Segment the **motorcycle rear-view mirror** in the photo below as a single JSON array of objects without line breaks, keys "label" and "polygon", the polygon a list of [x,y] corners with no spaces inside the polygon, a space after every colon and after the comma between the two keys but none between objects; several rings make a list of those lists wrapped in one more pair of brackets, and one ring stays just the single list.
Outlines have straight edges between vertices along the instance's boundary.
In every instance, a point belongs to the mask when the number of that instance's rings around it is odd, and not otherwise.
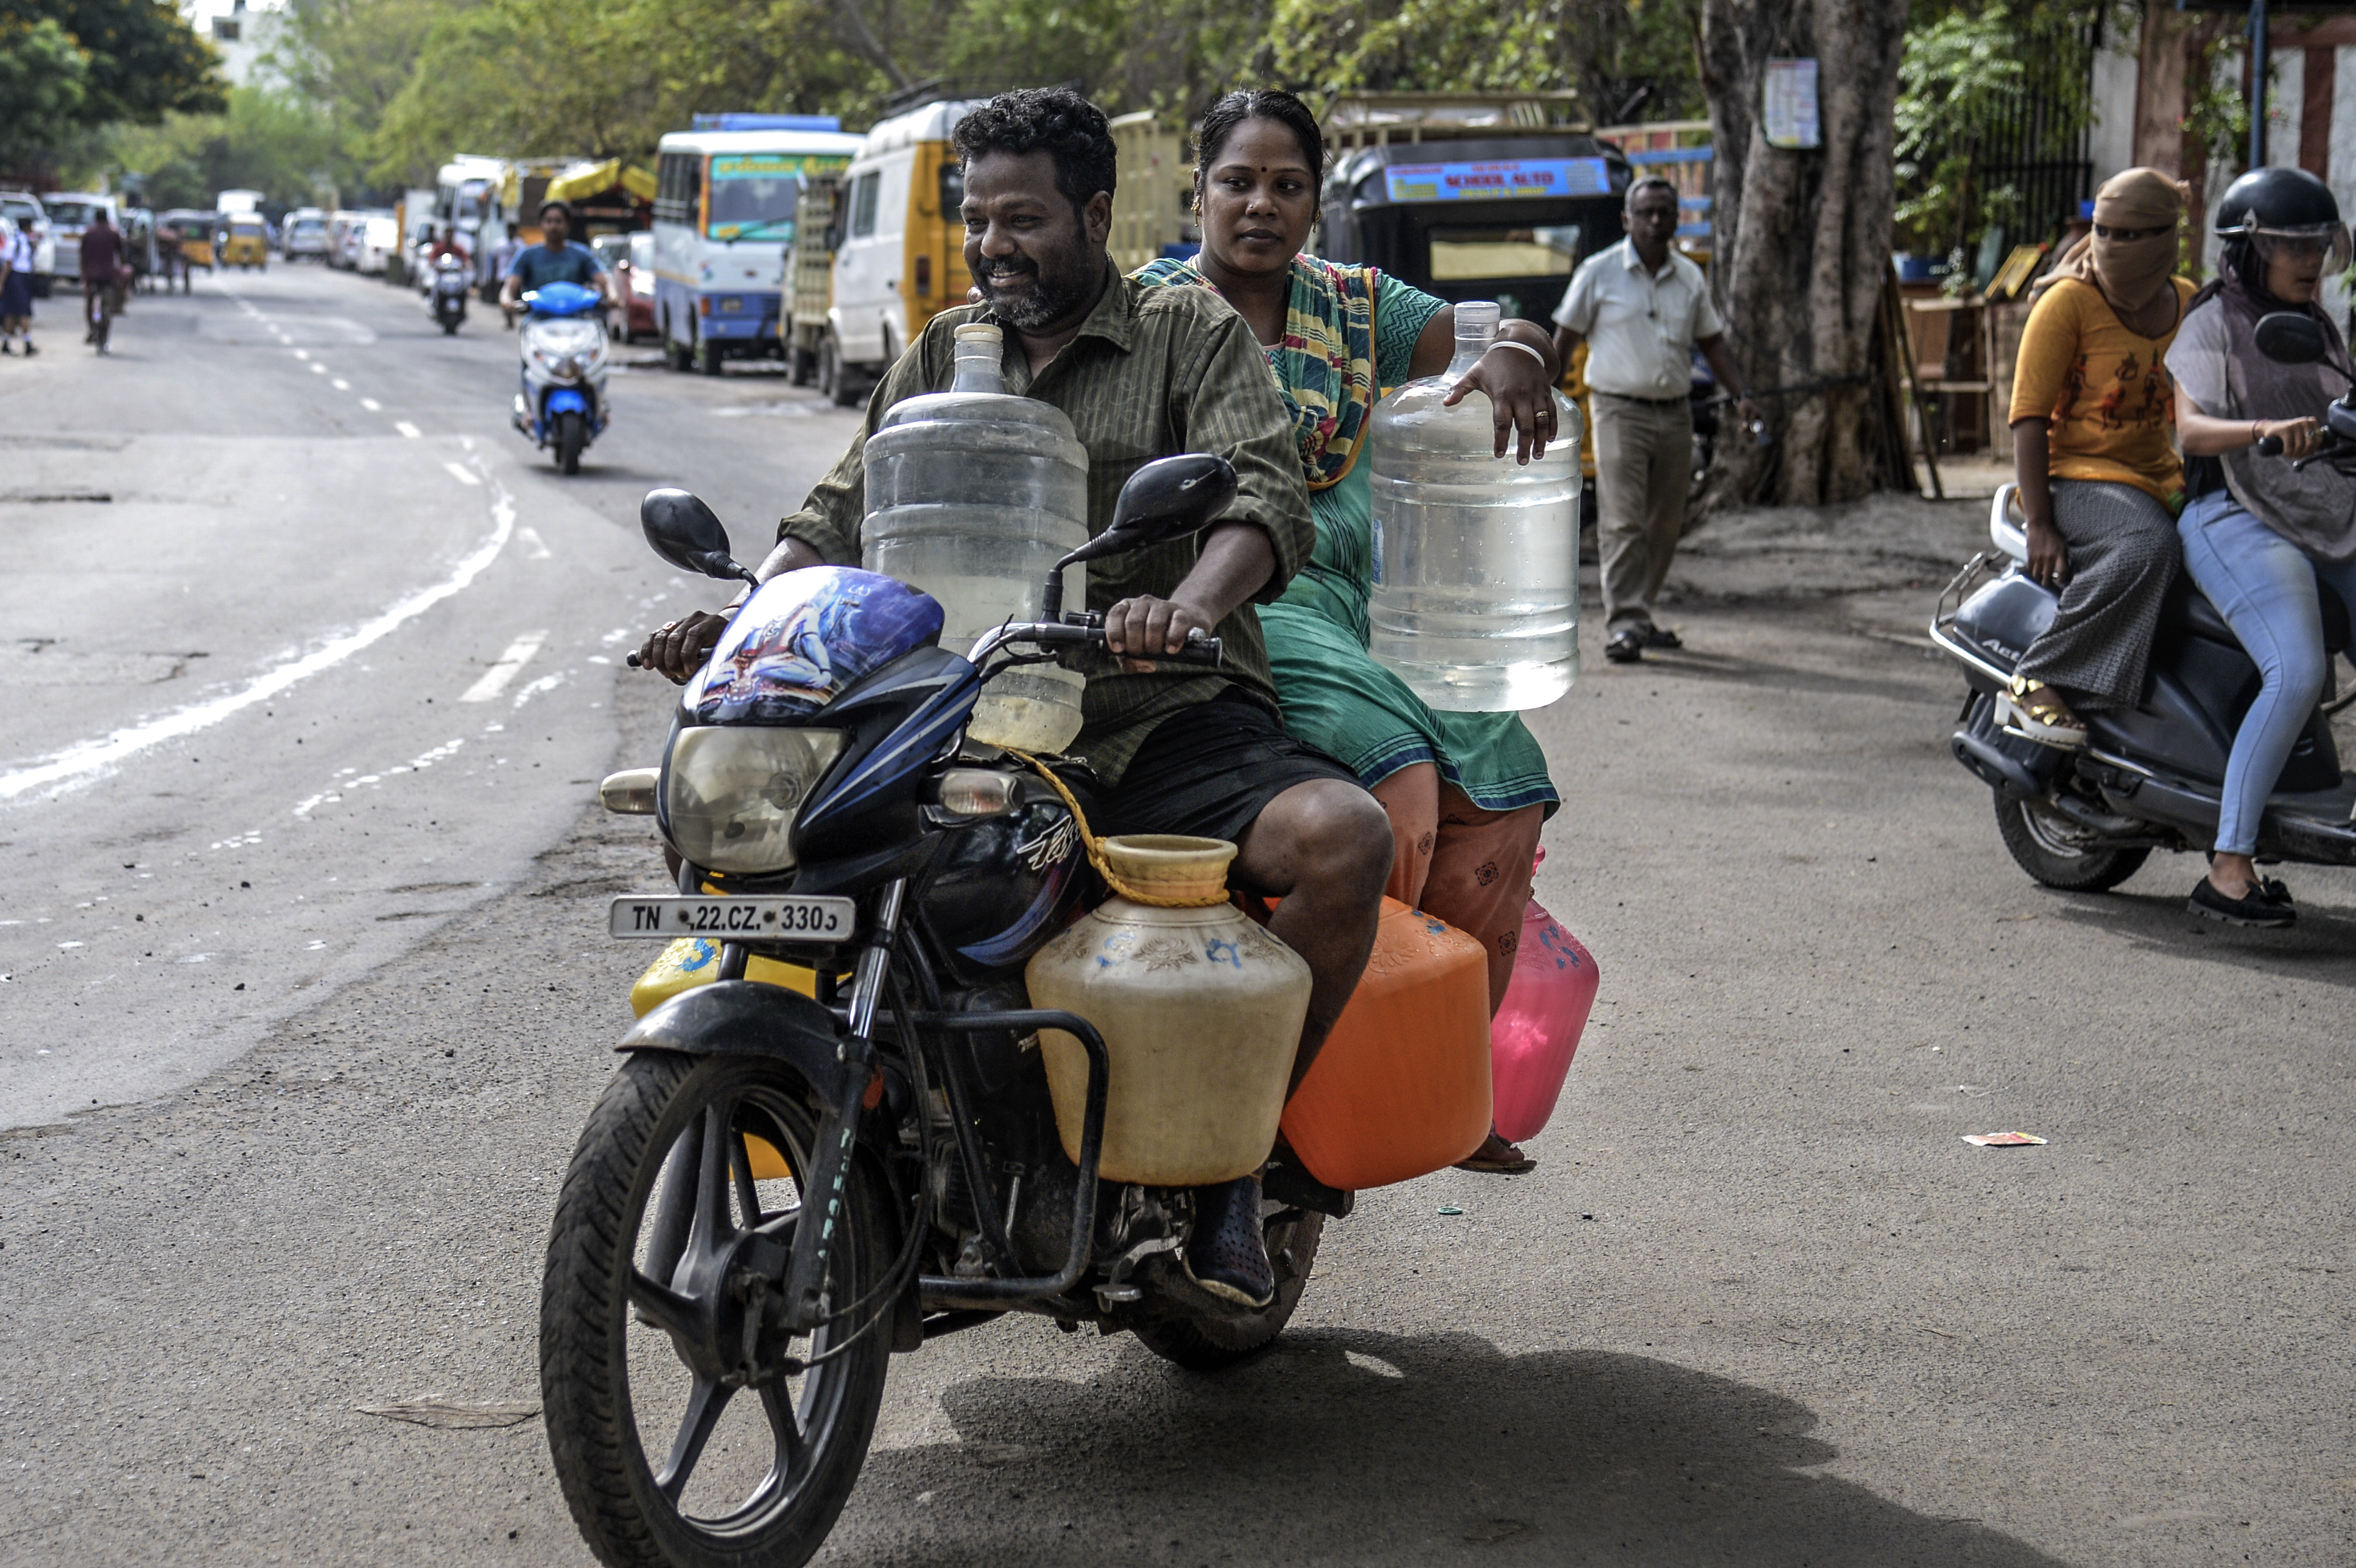
[{"label": "motorcycle rear-view mirror", "polygon": [[1238,480],[1229,461],[1211,454],[1186,454],[1149,462],[1133,472],[1118,496],[1113,519],[1104,531],[1058,561],[1051,571],[1044,597],[1047,618],[1058,619],[1062,613],[1064,570],[1070,565],[1141,547],[1165,542],[1200,532],[1221,516],[1237,493]]},{"label": "motorcycle rear-view mirror", "polygon": [[641,502],[640,525],[650,546],[658,555],[675,567],[715,578],[756,581],[753,573],[732,558],[725,529],[706,503],[689,491],[668,488],[650,490]]},{"label": "motorcycle rear-view mirror", "polygon": [[2306,312],[2276,311],[2261,317],[2254,329],[2254,342],[2260,353],[2270,360],[2284,364],[2307,364],[2323,360],[2329,349],[2321,325]]},{"label": "motorcycle rear-view mirror", "polygon": [[1187,454],[1150,462],[1134,472],[1118,495],[1113,519],[1105,531],[1058,562],[1058,568],[1114,553],[1167,542],[1200,532],[1222,515],[1237,492],[1238,481],[1233,467],[1224,458],[1211,454]]}]

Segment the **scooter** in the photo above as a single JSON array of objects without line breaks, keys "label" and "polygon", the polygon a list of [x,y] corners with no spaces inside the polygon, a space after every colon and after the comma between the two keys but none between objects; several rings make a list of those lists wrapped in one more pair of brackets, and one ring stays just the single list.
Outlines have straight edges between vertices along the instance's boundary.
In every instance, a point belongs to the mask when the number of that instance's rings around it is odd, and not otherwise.
[{"label": "scooter", "polygon": [[560,282],[544,285],[519,296],[529,315],[519,335],[522,385],[514,401],[513,424],[542,450],[551,450],[562,473],[577,475],[582,453],[608,423],[605,389],[609,370],[607,338],[600,314],[604,297],[597,290]]},{"label": "scooter", "polygon": [[[615,937],[712,931],[721,974],[649,1010],[620,1044],[624,1063],[589,1116],[556,1204],[542,1296],[541,1386],[554,1466],[576,1522],[604,1563],[796,1566],[820,1549],[857,1477],[877,1418],[889,1356],[1019,1313],[1135,1334],[1153,1353],[1198,1370],[1237,1362],[1278,1337],[1307,1286],[1326,1219],[1350,1213],[1352,1197],[1288,1164],[1269,1165],[1261,1225],[1280,1288],[1257,1310],[1213,1297],[1175,1263],[1194,1220],[1187,1190],[1100,1182],[1110,1067],[1104,1037],[1076,1013],[1031,1007],[1023,966],[1081,909],[1088,879],[1070,800],[1014,757],[966,737],[965,723],[995,670],[1104,647],[1101,616],[1060,610],[1065,566],[1186,538],[1224,512],[1237,482],[1223,458],[1194,454],[1144,465],[1124,485],[1109,526],[1055,568],[1043,622],[1001,625],[964,658],[937,643],[938,610],[915,591],[798,572],[775,579],[747,602],[766,641],[717,659],[687,685],[660,766],[610,776],[600,791],[609,810],[652,815],[683,856],[674,896],[624,895],[608,918]],[[712,511],[683,490],[655,490],[640,510],[648,542],[675,568],[748,581]],[[1059,1139],[1036,1036],[1070,1034],[1087,1058],[1083,1122],[1070,1155]],[[706,697],[754,665],[792,673],[744,715],[723,723]],[[1220,643],[1200,636],[1173,661],[1216,667]],[[804,989],[761,979],[799,965]]]},{"label": "scooter", "polygon": [[[2018,865],[2040,884],[2067,891],[2107,891],[2136,873],[2154,849],[2207,851],[2214,838],[2228,755],[2239,725],[2260,685],[2259,671],[2221,615],[2187,576],[2179,574],[2168,596],[2151,657],[2148,689],[2136,709],[2083,714],[2090,739],[2082,750],[2050,747],[1999,719],[1996,694],[2008,685],[2027,648],[2052,621],[2060,595],[2027,575],[2026,522],[2014,485],[2001,486],[1990,508],[1991,551],[1973,557],[1944,592],[1929,628],[1929,638],[1960,665],[1969,688],[1949,746],[1958,764],[1991,787],[1998,832]],[[2309,718],[2283,770],[2260,822],[2256,860],[2356,865],[2356,779],[2343,774],[2329,725],[2329,696]],[[2349,608],[2319,584],[2326,649],[2337,656],[2350,644]],[[2344,417],[2356,436],[2356,403]]]},{"label": "scooter", "polygon": [[467,313],[466,298],[470,283],[469,272],[465,261],[445,253],[434,265],[427,303],[429,313],[446,335],[454,335],[465,320]]}]

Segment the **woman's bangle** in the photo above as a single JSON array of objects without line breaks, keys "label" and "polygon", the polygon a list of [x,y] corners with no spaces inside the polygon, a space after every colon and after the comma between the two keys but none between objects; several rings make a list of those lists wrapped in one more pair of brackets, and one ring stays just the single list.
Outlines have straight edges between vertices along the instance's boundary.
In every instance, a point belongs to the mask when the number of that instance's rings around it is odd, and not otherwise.
[{"label": "woman's bangle", "polygon": [[2254,419],[2252,423],[2251,442],[2252,446],[2256,446],[2263,438],[2262,429],[2263,422]]},{"label": "woman's bangle", "polygon": [[1489,352],[1501,348],[1515,349],[1530,355],[1543,369],[1547,367],[1547,357],[1533,346],[1515,340],[1501,338],[1493,339],[1489,347]]}]

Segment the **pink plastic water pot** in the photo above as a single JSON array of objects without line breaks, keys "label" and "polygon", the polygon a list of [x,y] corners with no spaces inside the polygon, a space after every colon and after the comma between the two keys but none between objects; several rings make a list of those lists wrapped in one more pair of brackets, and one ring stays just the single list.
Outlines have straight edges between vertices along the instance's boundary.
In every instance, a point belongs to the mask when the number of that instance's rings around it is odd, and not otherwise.
[{"label": "pink plastic water pot", "polygon": [[1499,1134],[1511,1143],[1527,1139],[1543,1129],[1551,1116],[1598,991],[1599,971],[1585,947],[1533,898],[1526,911],[1512,978],[1491,1030],[1494,1124]]}]

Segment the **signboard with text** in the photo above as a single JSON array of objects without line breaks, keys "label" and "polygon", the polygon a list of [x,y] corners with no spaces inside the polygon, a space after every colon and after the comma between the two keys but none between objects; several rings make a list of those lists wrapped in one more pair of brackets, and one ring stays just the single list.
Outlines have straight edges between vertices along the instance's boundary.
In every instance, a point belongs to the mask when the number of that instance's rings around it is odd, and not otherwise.
[{"label": "signboard with text", "polygon": [[1609,168],[1601,156],[1391,166],[1385,171],[1387,199],[1396,203],[1500,199],[1558,199],[1611,195]]}]

